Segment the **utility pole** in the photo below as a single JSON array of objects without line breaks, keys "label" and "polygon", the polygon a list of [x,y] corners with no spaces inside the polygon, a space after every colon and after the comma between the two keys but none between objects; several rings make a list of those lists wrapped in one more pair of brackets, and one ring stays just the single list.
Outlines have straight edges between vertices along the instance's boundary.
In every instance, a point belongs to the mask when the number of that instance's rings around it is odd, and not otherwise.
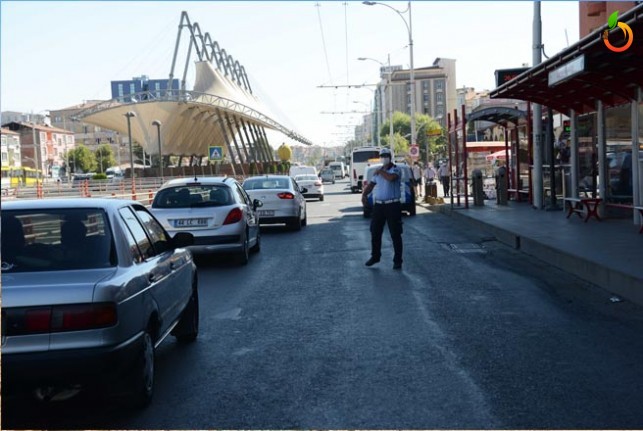
[{"label": "utility pole", "polygon": [[[538,104],[533,104],[533,174],[532,179],[533,201],[533,206],[537,209],[542,209],[543,203],[542,146],[542,106]],[[541,52],[542,40],[541,3],[537,0],[534,4],[533,31],[533,45],[532,68],[541,63],[542,59],[542,50]]]}]

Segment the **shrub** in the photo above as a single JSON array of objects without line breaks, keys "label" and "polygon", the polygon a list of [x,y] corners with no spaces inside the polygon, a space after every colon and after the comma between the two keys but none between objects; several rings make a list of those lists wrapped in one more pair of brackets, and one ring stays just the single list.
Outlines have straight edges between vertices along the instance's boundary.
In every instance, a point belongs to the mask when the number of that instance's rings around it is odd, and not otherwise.
[{"label": "shrub", "polygon": [[106,174],[102,173],[97,173],[99,174],[95,174],[92,178],[94,180],[104,180],[108,179]]}]

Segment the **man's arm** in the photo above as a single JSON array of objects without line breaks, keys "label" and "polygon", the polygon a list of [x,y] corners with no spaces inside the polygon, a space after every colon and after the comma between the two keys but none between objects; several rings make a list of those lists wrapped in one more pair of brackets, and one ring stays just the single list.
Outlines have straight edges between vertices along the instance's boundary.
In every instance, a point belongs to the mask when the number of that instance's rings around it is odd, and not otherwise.
[{"label": "man's arm", "polygon": [[372,182],[369,182],[363,190],[362,195],[362,205],[366,205],[368,201],[368,196],[372,191],[374,188],[376,184]]},{"label": "man's arm", "polygon": [[387,172],[387,170],[383,168],[380,168],[376,173],[383,178],[388,181],[393,181],[397,179],[399,174],[395,173],[391,173]]}]

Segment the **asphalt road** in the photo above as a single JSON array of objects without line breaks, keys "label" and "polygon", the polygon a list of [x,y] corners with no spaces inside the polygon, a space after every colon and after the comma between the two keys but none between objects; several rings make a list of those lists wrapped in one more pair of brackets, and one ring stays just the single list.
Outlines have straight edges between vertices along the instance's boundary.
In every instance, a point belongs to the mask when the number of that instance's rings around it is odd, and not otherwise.
[{"label": "asphalt road", "polygon": [[251,256],[250,264],[241,268],[222,256],[199,260],[201,332],[197,342],[186,347],[167,339],[157,351],[156,393],[152,405],[144,411],[125,411],[93,392],[62,403],[41,404],[20,399],[2,400],[2,428],[97,429],[315,429],[564,428],[641,429],[643,424],[643,309],[627,302],[611,303],[610,295],[570,275],[521,254],[452,219],[420,208],[416,217],[404,217],[404,270],[392,271],[392,248],[386,229],[382,261],[370,269],[363,266],[370,253],[369,221],[362,218],[358,195],[350,194],[347,181],[326,186],[326,200],[308,202],[308,226],[296,233],[277,227],[263,228],[262,252]]}]

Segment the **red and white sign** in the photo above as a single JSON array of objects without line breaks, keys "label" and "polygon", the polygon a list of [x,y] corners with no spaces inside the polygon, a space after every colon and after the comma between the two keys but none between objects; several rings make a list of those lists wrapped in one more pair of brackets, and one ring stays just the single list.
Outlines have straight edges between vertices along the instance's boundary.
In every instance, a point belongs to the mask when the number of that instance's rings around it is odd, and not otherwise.
[{"label": "red and white sign", "polygon": [[419,157],[419,146],[416,144],[410,146],[408,154],[411,158],[416,159]]}]

